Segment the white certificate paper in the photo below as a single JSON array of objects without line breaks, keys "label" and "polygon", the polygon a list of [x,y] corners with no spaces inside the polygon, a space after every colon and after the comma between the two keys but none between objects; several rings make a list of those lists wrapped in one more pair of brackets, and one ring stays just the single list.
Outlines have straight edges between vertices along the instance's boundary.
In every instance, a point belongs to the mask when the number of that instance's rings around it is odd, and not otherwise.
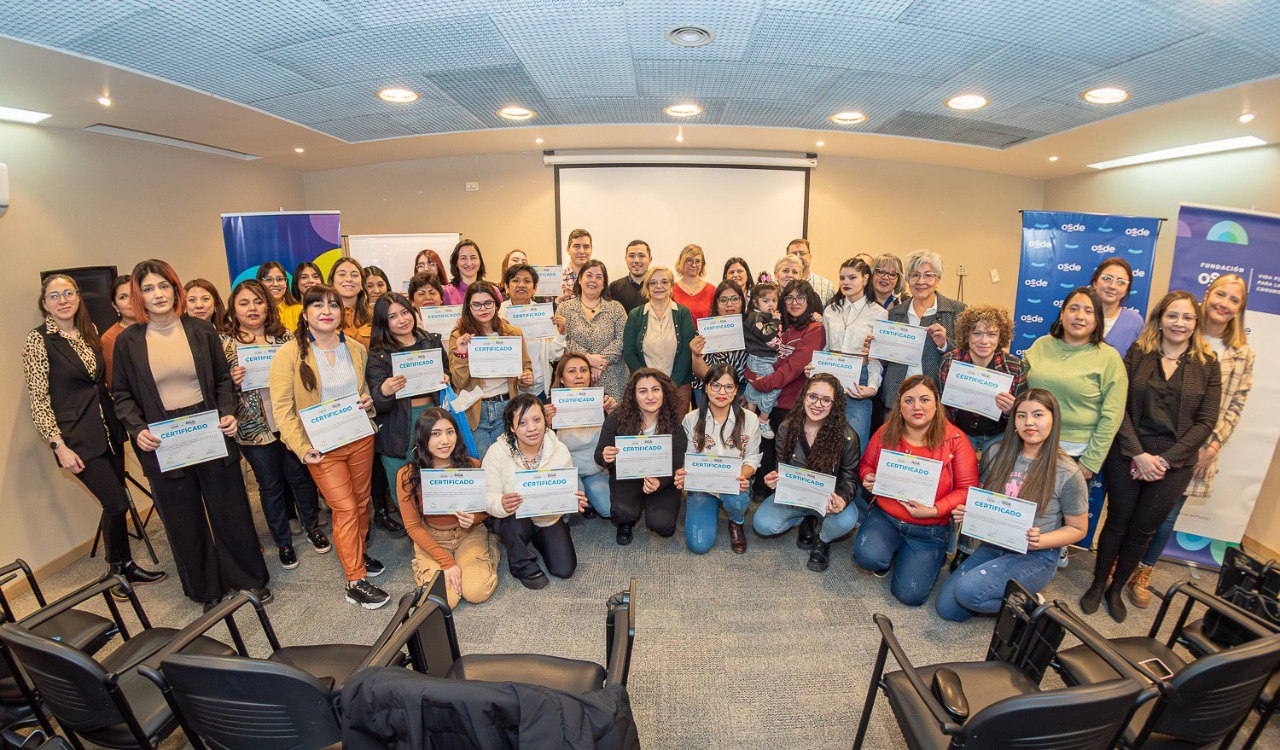
[{"label": "white certificate paper", "polygon": [[863,363],[863,357],[832,352],[815,351],[812,358],[813,373],[827,373],[836,377],[845,389],[856,388],[860,380]]},{"label": "white certificate paper", "polygon": [[743,320],[741,315],[728,315],[702,318],[697,321],[698,332],[706,339],[703,354],[709,354],[730,351],[745,350]]},{"label": "white certificate paper", "polygon": [[237,359],[240,366],[246,369],[245,375],[239,387],[241,391],[264,389],[269,387],[269,373],[271,361],[275,354],[281,347],[280,345],[238,345],[237,350]]},{"label": "white certificate paper", "polygon": [[442,390],[445,386],[442,354],[439,348],[402,352],[393,352],[391,356],[393,376],[404,376],[407,381],[405,387],[396,393],[396,398],[408,398]]},{"label": "white certificate paper", "polygon": [[997,420],[1003,415],[995,401],[995,396],[1002,392],[1011,392],[1014,376],[1009,374],[963,362],[953,361],[949,367],[947,379],[941,398],[942,404],[982,415],[993,420]]},{"label": "white certificate paper", "polygon": [[943,465],[940,461],[889,450],[881,450],[877,464],[873,494],[891,498],[904,503],[912,501],[931,507],[935,505],[937,488],[940,480]]},{"label": "white certificate paper", "polygon": [[615,445],[619,450],[616,458],[615,479],[633,479],[669,477],[673,475],[673,456],[672,439],[670,435],[643,436],[615,436]]},{"label": "white certificate paper", "polygon": [[557,408],[553,423],[555,429],[599,426],[603,424],[604,416],[604,388],[553,388],[550,393],[551,404]]},{"label": "white certificate paper", "polygon": [[210,410],[201,413],[150,424],[147,429],[162,443],[155,451],[161,471],[168,471],[228,456],[224,434],[217,428],[220,418],[216,410]]},{"label": "white certificate paper", "polygon": [[739,478],[742,472],[742,458],[703,454],[686,454],[684,464],[686,470],[685,483],[685,492],[699,491],[718,495],[723,494],[737,495],[741,492]]},{"label": "white certificate paper", "polygon": [[468,354],[470,374],[472,378],[487,378],[518,377],[522,370],[522,336],[485,336],[472,338],[468,345]]},{"label": "white certificate paper", "polygon": [[374,433],[373,425],[368,416],[358,405],[360,397],[356,392],[355,393],[303,409],[298,412],[306,433],[315,450],[324,453],[356,441]]},{"label": "white certificate paper", "polygon": [[538,265],[533,267],[537,274],[538,280],[535,290],[535,296],[555,298],[561,296],[563,289],[563,265]]},{"label": "white certificate paper", "polygon": [[1028,549],[1027,532],[1033,527],[1037,507],[1035,503],[1006,495],[992,492],[976,487],[969,487],[961,533],[982,541],[1019,553],[1026,553]]},{"label": "white certificate paper", "polygon": [[811,509],[825,517],[831,494],[835,492],[836,476],[817,472],[782,463],[778,464],[778,483],[775,490],[774,503],[782,505],[787,505]]},{"label": "white certificate paper", "polygon": [[422,500],[422,511],[424,515],[444,515],[459,512],[475,513],[485,511],[487,506],[485,471],[479,468],[470,469],[429,469],[420,471],[420,480]]},{"label": "white certificate paper", "polygon": [[503,311],[503,315],[510,324],[521,329],[523,336],[526,340],[553,338],[558,334],[552,319],[554,312],[553,304],[547,303],[538,303],[525,305],[510,305]]},{"label": "white certificate paper", "polygon": [[917,367],[921,366],[923,349],[929,338],[926,328],[885,320],[878,320],[871,323],[873,337],[868,356],[873,358]]},{"label": "white certificate paper", "polygon": [[579,512],[579,505],[576,493],[578,485],[578,471],[575,467],[566,469],[515,471],[513,492],[521,496],[521,503],[514,514],[518,518],[523,518],[574,513]]},{"label": "white certificate paper", "polygon": [[439,335],[446,342],[457,324],[461,314],[462,305],[443,305],[439,306],[418,308],[424,330]]}]

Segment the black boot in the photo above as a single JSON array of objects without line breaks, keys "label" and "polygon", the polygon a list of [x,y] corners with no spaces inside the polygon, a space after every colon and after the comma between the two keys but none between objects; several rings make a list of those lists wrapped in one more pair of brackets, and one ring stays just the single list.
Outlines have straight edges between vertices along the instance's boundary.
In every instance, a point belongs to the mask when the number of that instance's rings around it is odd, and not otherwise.
[{"label": "black boot", "polygon": [[379,508],[375,513],[373,518],[373,522],[393,536],[397,538],[405,536],[407,532],[403,526],[383,508]]},{"label": "black boot", "polygon": [[796,543],[798,548],[804,550],[812,550],[817,540],[817,519],[812,516],[806,515],[800,524]]},{"label": "black boot", "polygon": [[1094,614],[1098,609],[1104,593],[1106,590],[1106,579],[1096,577],[1089,588],[1082,596],[1079,602],[1080,609],[1085,614]]},{"label": "black boot", "polygon": [[1123,581],[1119,584],[1113,584],[1106,589],[1103,599],[1108,613],[1116,622],[1121,623],[1126,619],[1127,613],[1127,608],[1123,601],[1122,593],[1123,591]]},{"label": "black boot", "polygon": [[819,540],[815,542],[810,554],[807,567],[814,572],[822,572],[828,569],[829,565],[829,543]]},{"label": "black boot", "polygon": [[616,539],[618,545],[625,546],[630,545],[633,539],[633,528],[632,524],[627,524],[623,523],[617,525],[616,534]]}]

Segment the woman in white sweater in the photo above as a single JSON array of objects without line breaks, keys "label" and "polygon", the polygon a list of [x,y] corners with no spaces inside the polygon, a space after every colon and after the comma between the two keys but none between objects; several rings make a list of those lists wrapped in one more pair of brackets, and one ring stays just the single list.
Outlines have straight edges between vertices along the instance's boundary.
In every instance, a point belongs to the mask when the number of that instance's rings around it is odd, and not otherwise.
[{"label": "woman in white sweater", "polygon": [[[520,394],[511,399],[504,412],[502,436],[487,449],[482,464],[486,477],[488,514],[493,518],[493,531],[500,536],[505,549],[510,572],[529,589],[545,588],[550,581],[537,562],[537,553],[541,553],[549,573],[559,578],[571,577],[576,569],[577,558],[567,523],[561,514],[516,519],[515,514],[523,499],[515,490],[515,473],[519,471],[573,468],[570,451],[547,426],[541,402],[530,394]],[[587,506],[586,494],[578,490],[579,511]]]},{"label": "woman in white sweater", "polygon": [[857,435],[864,451],[870,436],[872,403],[881,383],[883,368],[881,361],[865,358],[865,343],[874,321],[888,319],[888,312],[876,302],[869,286],[872,271],[864,261],[855,257],[844,261],[839,270],[839,288],[823,309],[823,322],[826,334],[826,351],[858,356],[862,363],[857,388],[846,388],[846,419]]},{"label": "woman in white sweater", "polygon": [[[610,518],[611,499],[607,472],[595,462],[594,452],[599,439],[601,426],[566,427],[558,428],[555,423],[556,409],[554,405],[548,404],[543,406],[549,427],[555,430],[555,434],[570,452],[573,464],[579,470],[579,486],[587,495],[589,505],[583,512],[583,517],[588,519],[597,517]],[[578,352],[570,352],[559,359],[552,384],[553,388],[581,389],[590,387],[590,363],[585,354]],[[603,407],[605,415],[611,413],[618,404],[606,394]]]}]

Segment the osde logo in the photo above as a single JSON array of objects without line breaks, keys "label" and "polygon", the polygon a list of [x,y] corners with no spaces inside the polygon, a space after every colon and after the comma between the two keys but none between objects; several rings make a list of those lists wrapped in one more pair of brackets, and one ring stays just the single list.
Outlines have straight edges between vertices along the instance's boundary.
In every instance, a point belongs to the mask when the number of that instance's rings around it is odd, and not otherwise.
[{"label": "osde logo", "polygon": [[1038,288],[1049,287],[1049,281],[1038,279],[1025,279],[1024,284],[1029,287]]},{"label": "osde logo", "polygon": [[1068,232],[1082,232],[1086,230],[1086,228],[1083,224],[1073,223],[1061,224],[1061,230]]},{"label": "osde logo", "polygon": [[1131,228],[1126,228],[1125,233],[1127,236],[1138,237],[1145,237],[1150,236],[1150,230],[1143,228],[1139,228],[1129,227]]},{"label": "osde logo", "polygon": [[1092,251],[1099,254],[1108,254],[1116,252],[1116,248],[1112,245],[1106,244],[1096,244],[1091,246]]},{"label": "osde logo", "polygon": [[1019,317],[1021,322],[1032,323],[1041,323],[1044,321],[1043,316],[1026,314]]},{"label": "osde logo", "polygon": [[1060,271],[1074,272],[1082,270],[1082,267],[1080,265],[1073,263],[1062,263],[1057,266]]},{"label": "osde logo", "polygon": [[1048,240],[1030,240],[1027,244],[1028,248],[1038,249],[1052,248],[1052,242]]}]

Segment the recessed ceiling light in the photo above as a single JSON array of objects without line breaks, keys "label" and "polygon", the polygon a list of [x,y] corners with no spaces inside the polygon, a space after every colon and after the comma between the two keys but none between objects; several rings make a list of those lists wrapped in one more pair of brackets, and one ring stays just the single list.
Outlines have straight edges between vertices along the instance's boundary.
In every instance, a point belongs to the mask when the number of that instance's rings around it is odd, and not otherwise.
[{"label": "recessed ceiling light", "polygon": [[409,103],[415,101],[419,98],[419,94],[413,90],[401,87],[389,87],[383,89],[378,92],[378,97],[384,101],[391,103]]},{"label": "recessed ceiling light", "polygon": [[706,28],[692,25],[684,25],[668,29],[664,35],[667,41],[676,46],[693,48],[709,45],[714,39],[714,34]]},{"label": "recessed ceiling light", "polygon": [[1055,162],[1059,160],[1059,157],[1055,155],[1056,156],[1050,156],[1049,159],[1050,162]]},{"label": "recessed ceiling light", "polygon": [[302,147],[295,147],[294,149],[295,153],[300,153],[298,154],[304,153],[305,149]]},{"label": "recessed ceiling light", "polygon": [[35,124],[51,117],[51,114],[0,106],[0,120],[4,120],[30,124]]},{"label": "recessed ceiling light", "polygon": [[946,106],[955,110],[977,110],[987,105],[988,101],[985,97],[975,94],[966,94],[953,97],[946,102]]},{"label": "recessed ceiling light", "polygon": [[1086,91],[1080,94],[1080,98],[1088,102],[1096,104],[1113,104],[1122,102],[1128,99],[1130,95],[1126,90],[1114,87],[1103,87]]},{"label": "recessed ceiling light", "polygon": [[1240,123],[1245,124],[1249,123],[1254,119],[1255,115],[1252,113],[1245,113],[1238,118]]},{"label": "recessed ceiling light", "polygon": [[831,115],[828,119],[832,122],[839,125],[851,125],[864,122],[867,118],[862,112],[856,111],[845,111]]},{"label": "recessed ceiling light", "polygon": [[1239,137],[1166,149],[1087,165],[1096,169],[1103,169],[1185,157],[1265,145],[1267,142],[1254,136]]},{"label": "recessed ceiling light", "polygon": [[824,141],[817,141],[816,144],[817,147],[822,147],[826,144],[825,143]]},{"label": "recessed ceiling light", "polygon": [[663,110],[665,114],[676,117],[688,117],[695,116],[702,113],[703,109],[698,105],[694,103],[685,103],[683,104],[670,105]]},{"label": "recessed ceiling light", "polygon": [[518,106],[508,106],[499,110],[497,114],[505,119],[518,121],[527,120],[532,118],[537,114],[532,110]]},{"label": "recessed ceiling light", "polygon": [[537,137],[536,139],[535,137],[535,143],[538,144],[542,144],[545,140],[541,137]]},{"label": "recessed ceiling light", "polygon": [[109,107],[113,104],[112,99],[106,96],[102,96],[97,98],[97,102],[104,107]]}]

